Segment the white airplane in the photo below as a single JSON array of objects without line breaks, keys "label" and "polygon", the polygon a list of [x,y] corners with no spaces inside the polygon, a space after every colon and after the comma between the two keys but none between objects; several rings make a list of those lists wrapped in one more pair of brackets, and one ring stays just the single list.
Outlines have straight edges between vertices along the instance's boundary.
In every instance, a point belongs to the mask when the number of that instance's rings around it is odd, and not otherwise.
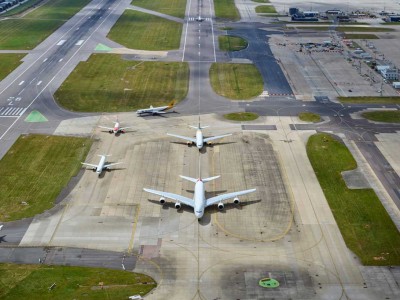
[{"label": "white airplane", "polygon": [[194,208],[195,217],[199,219],[204,215],[205,208],[212,205],[217,204],[219,210],[222,210],[224,207],[223,201],[229,199],[234,198],[233,203],[238,204],[240,201],[238,197],[239,196],[254,192],[257,189],[252,189],[236,192],[219,195],[208,199],[206,199],[205,195],[205,191],[204,184],[215,179],[219,178],[220,176],[211,177],[202,179],[202,178],[197,179],[180,175],[180,177],[189,181],[195,183],[195,187],[193,199],[188,198],[183,196],[167,192],[160,191],[144,188],[146,192],[161,196],[159,200],[161,204],[165,204],[165,198],[172,199],[175,203],[175,209],[181,209],[181,203],[189,206]]},{"label": "white airplane", "polygon": [[93,164],[85,163],[81,162],[81,164],[87,166],[91,167],[93,171],[94,171],[100,176],[103,170],[109,170],[109,167],[120,164],[123,162],[116,163],[106,164],[106,157],[111,155],[97,155],[100,156],[100,160],[98,164],[97,165]]},{"label": "white airplane", "polygon": [[195,129],[196,129],[196,137],[194,138],[167,133],[167,135],[186,140],[187,141],[189,146],[193,144],[195,144],[198,149],[200,150],[203,148],[204,144],[210,144],[209,142],[213,140],[219,139],[227,136],[231,136],[233,134],[228,134],[217,136],[216,136],[205,138],[204,137],[201,130],[202,129],[209,127],[210,126],[205,126],[201,127],[199,122],[198,127],[194,126],[188,126]]},{"label": "white airplane", "polygon": [[167,109],[168,110],[171,109],[174,105],[174,101],[171,102],[171,103],[166,106],[157,107],[153,107],[151,104],[150,108],[145,109],[141,109],[137,110],[137,114],[140,116],[142,116],[144,114],[150,114],[154,115],[161,114],[165,114]]},{"label": "white airplane", "polygon": [[116,135],[120,133],[125,133],[125,130],[133,127],[120,127],[120,122],[119,124],[118,118],[115,123],[114,127],[110,128],[112,127],[97,126],[100,128],[107,129],[110,134],[114,133]]}]

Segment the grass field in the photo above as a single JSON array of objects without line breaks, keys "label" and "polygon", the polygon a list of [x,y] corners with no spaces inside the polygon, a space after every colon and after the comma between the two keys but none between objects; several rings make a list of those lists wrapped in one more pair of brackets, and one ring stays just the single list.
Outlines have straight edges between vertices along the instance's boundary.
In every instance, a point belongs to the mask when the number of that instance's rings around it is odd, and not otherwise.
[{"label": "grass field", "polygon": [[353,34],[345,33],[344,39],[379,39],[379,37],[374,34]]},{"label": "grass field", "polygon": [[400,234],[375,193],[372,189],[360,189],[354,190],[348,189],[341,175],[342,171],[355,169],[357,165],[347,147],[327,134],[316,134],[311,136],[307,144],[307,153],[337,223],[345,241],[350,250],[356,254],[364,265],[400,265]]},{"label": "grass field", "polygon": [[81,166],[80,162],[84,160],[89,150],[92,143],[90,139],[70,137],[35,135],[28,135],[20,137],[6,154],[0,161],[1,178],[0,183],[0,221],[10,221],[33,216],[50,208],[54,205],[54,201],[61,191],[67,184],[72,176],[77,174]]},{"label": "grass field", "polygon": [[24,54],[0,54],[0,81],[2,80],[10,73],[22,63],[21,59],[26,55]]},{"label": "grass field", "polygon": [[238,113],[233,113],[225,114],[224,117],[225,118],[229,120],[238,121],[249,121],[256,120],[259,116],[258,114],[250,112],[236,112]]},{"label": "grass field", "polygon": [[316,123],[321,121],[321,119],[320,115],[314,113],[308,112],[301,112],[303,113],[299,113],[298,118],[303,121]]},{"label": "grass field", "polygon": [[215,16],[218,18],[232,21],[236,21],[240,20],[240,15],[235,5],[235,4],[234,0],[214,0],[214,2]]},{"label": "grass field", "polygon": [[218,63],[212,63],[210,70],[210,78],[211,84],[215,92],[220,95],[230,99],[239,100],[251,99],[261,94],[263,90],[263,81],[261,75],[256,67],[251,64],[240,64]]},{"label": "grass field", "polygon": [[220,50],[225,51],[239,51],[244,49],[248,47],[248,42],[244,39],[239,37],[226,35],[228,36],[219,36],[218,40],[219,42],[219,46]]},{"label": "grass field", "polygon": [[377,97],[372,96],[360,97],[344,97],[340,96],[342,97],[338,97],[338,100],[343,103],[351,103],[372,104],[400,104],[400,97],[398,96]]},{"label": "grass field", "polygon": [[32,49],[43,40],[86,5],[91,0],[52,0],[21,18],[13,18],[0,21],[0,49]]},{"label": "grass field", "polygon": [[366,27],[348,26],[338,26],[336,30],[340,32],[390,32],[395,30],[391,28],[373,27]]},{"label": "grass field", "polygon": [[[62,300],[69,299],[128,299],[129,296],[137,294],[143,296],[152,290],[156,285],[155,281],[150,277],[146,275],[124,271],[96,268],[64,266],[34,265],[0,264],[0,271],[2,275],[0,282],[0,298],[4,300],[25,299],[58,299]],[[54,284],[53,283],[57,284],[52,289],[48,289]],[[102,289],[99,283],[104,283]]]},{"label": "grass field", "polygon": [[268,5],[264,5],[262,6],[257,6],[255,9],[256,13],[277,13],[277,12],[274,7],[275,6]]},{"label": "grass field", "polygon": [[130,4],[137,6],[162,13],[180,18],[184,18],[187,0],[154,0],[150,1],[144,0],[135,0]]},{"label": "grass field", "polygon": [[363,117],[373,121],[381,122],[394,123],[400,123],[400,110],[395,110],[397,111],[374,111],[361,113]]},{"label": "grass field", "polygon": [[182,24],[144,13],[127,9],[121,16],[108,34],[108,37],[114,41],[123,45],[128,48],[143,50],[170,50],[179,48],[182,30]]},{"label": "grass field", "polygon": [[[394,29],[390,28],[365,27],[349,26],[338,26],[337,28],[336,26],[336,31],[341,32],[387,32],[394,31]],[[297,29],[323,31],[329,30],[331,28],[328,26],[296,26]]]},{"label": "grass field", "polygon": [[56,92],[55,97],[59,104],[72,111],[101,112],[129,111],[147,107],[151,105],[156,106],[166,105],[173,100],[180,101],[186,97],[188,90],[189,68],[187,63],[169,62],[154,62],[150,61],[144,62],[123,60],[119,55],[103,54],[94,54],[85,62],[81,62]]},{"label": "grass field", "polygon": [[400,25],[400,22],[385,22],[383,23],[379,23],[382,25]]}]

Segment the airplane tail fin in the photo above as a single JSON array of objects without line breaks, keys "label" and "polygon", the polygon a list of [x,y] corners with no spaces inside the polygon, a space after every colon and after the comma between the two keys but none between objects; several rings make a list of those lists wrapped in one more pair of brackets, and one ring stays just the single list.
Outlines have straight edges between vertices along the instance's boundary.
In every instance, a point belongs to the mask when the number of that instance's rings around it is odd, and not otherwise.
[{"label": "airplane tail fin", "polygon": [[151,104],[150,107],[150,109],[153,109],[154,108]]},{"label": "airplane tail fin", "polygon": [[172,108],[173,106],[174,108],[175,100],[172,100],[168,105],[168,109]]},{"label": "airplane tail fin", "polygon": [[181,175],[180,176],[181,178],[192,182],[195,183],[199,180],[198,179],[185,176]]},{"label": "airplane tail fin", "polygon": [[211,126],[201,126],[199,122],[198,126],[194,126],[190,125],[188,126],[194,129],[204,129],[209,127]]},{"label": "airplane tail fin", "polygon": [[220,175],[212,177],[202,179],[203,182],[205,183],[216,179],[220,177]]}]

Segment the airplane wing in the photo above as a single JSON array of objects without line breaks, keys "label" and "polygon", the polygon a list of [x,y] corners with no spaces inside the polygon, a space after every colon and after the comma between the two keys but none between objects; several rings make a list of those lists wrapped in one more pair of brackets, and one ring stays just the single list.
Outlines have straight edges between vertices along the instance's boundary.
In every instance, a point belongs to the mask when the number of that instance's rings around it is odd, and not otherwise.
[{"label": "airplane wing", "polygon": [[144,188],[143,190],[149,193],[151,193],[157,195],[173,200],[173,201],[182,203],[191,207],[194,207],[194,202],[192,199],[179,195],[172,193],[164,192],[150,189]]},{"label": "airplane wing", "polygon": [[193,142],[194,143],[196,143],[196,139],[194,138],[187,137],[173,134],[167,133],[167,135],[182,139]]},{"label": "airplane wing", "polygon": [[206,203],[206,207],[220,202],[225,200],[233,198],[238,196],[247,194],[256,191],[256,189],[249,189],[251,190],[247,190],[236,192],[224,194],[207,199]]},{"label": "airplane wing", "polygon": [[89,166],[95,168],[99,167],[98,166],[98,165],[86,163],[80,163],[85,166]]},{"label": "airplane wing", "polygon": [[129,127],[124,127],[119,129],[120,131],[128,129],[133,128],[133,126]]},{"label": "airplane wing", "polygon": [[204,138],[203,141],[206,142],[210,142],[208,141],[219,139],[225,137],[233,135],[231,134],[224,134],[226,135],[215,136],[207,138]]},{"label": "airplane wing", "polygon": [[109,130],[113,130],[113,128],[101,126],[99,126],[97,127]]},{"label": "airplane wing", "polygon": [[122,162],[117,162],[119,163],[113,163],[104,165],[103,168],[108,168],[108,167],[120,164],[122,164]]}]

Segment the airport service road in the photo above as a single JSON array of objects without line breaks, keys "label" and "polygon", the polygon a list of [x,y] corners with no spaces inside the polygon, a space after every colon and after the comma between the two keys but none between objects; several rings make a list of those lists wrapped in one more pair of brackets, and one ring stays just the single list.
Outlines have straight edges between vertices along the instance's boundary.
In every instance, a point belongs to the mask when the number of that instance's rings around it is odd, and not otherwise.
[{"label": "airport service road", "polygon": [[[100,26],[111,27],[116,18],[116,12],[122,13],[126,1],[101,0],[92,2],[73,17],[26,56],[23,63],[9,76],[1,82],[0,87],[0,137],[2,144],[0,151],[0,157],[2,157],[21,132],[35,132],[52,133],[61,120],[73,117],[78,115],[61,109],[55,104],[52,95],[62,82],[81,60],[87,59],[94,47],[93,42],[88,42],[96,33]],[[45,123],[24,123],[24,119],[33,108],[39,110],[50,121]],[[108,19],[111,14],[111,20]],[[89,49],[83,47],[91,47]]]}]

